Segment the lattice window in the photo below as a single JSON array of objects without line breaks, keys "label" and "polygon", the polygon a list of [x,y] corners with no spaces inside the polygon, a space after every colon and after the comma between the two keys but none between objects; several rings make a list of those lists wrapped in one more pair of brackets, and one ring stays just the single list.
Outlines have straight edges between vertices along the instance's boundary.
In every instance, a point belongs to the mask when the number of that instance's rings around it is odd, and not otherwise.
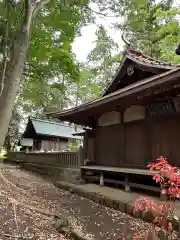
[{"label": "lattice window", "polygon": [[147,117],[164,116],[170,115],[176,112],[176,111],[173,101],[170,99],[166,100],[164,100],[162,101],[156,102],[147,106],[146,111],[146,115]]}]

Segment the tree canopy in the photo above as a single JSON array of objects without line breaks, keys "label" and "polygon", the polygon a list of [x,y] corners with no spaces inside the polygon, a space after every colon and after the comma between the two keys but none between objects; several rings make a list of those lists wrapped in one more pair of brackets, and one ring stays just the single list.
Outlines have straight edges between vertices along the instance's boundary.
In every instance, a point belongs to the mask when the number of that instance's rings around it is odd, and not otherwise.
[{"label": "tree canopy", "polygon": [[[13,134],[17,136],[17,132],[11,130],[19,127],[20,122],[29,115],[44,117],[46,113],[58,109],[62,109],[71,106],[75,106],[100,96],[106,85],[111,81],[122,58],[123,54],[123,49],[120,45],[121,39],[117,43],[114,39],[108,32],[106,27],[97,20],[98,15],[102,19],[111,16],[115,17],[111,27],[124,34],[131,47],[141,51],[148,55],[157,59],[173,63],[180,63],[180,58],[175,54],[175,50],[180,40],[180,26],[179,22],[180,10],[171,0],[163,0],[159,1],[149,0],[115,0],[113,1],[89,0],[62,1],[58,0],[48,1],[4,0],[0,2],[0,13],[1,17],[0,26],[0,52],[1,56],[0,63],[1,70],[0,87],[0,106],[3,115],[4,100],[2,96],[7,96],[6,88],[12,80],[13,85],[8,88],[12,90],[12,86],[17,86],[16,92],[11,100],[10,105],[14,107],[8,133],[5,140],[6,147],[9,138],[14,139]],[[96,39],[93,44],[93,48],[87,57],[86,62],[78,62],[72,48],[72,44],[75,38],[81,34],[81,27],[86,26],[88,24],[96,24],[97,28],[95,35]],[[15,85],[15,77],[13,61],[20,59],[22,55],[18,55],[14,50],[15,45],[19,47],[20,51],[25,47],[23,51],[24,59],[21,64],[22,74],[17,76],[21,80]],[[33,13],[33,19],[28,17],[35,4],[41,4]],[[27,20],[31,22],[27,28]],[[0,124],[4,123],[0,118]],[[26,31],[26,35],[21,36]],[[10,101],[6,101],[7,106]],[[24,46],[24,41],[27,42]]]},{"label": "tree canopy", "polygon": [[64,99],[65,82],[77,82],[79,78],[79,72],[75,60],[71,45],[78,32],[82,25],[88,21],[88,14],[84,7],[87,3],[87,0],[75,1],[62,1],[56,0],[52,1],[44,0],[39,1],[33,0],[22,0],[16,1],[12,0],[4,1],[0,1],[0,15],[1,13],[0,32],[0,52],[1,56],[0,101],[1,114],[0,119],[0,132],[2,133],[0,139],[0,149],[4,139],[10,120],[14,103],[17,95],[19,103],[21,102],[23,109],[30,112],[40,113],[56,106]]},{"label": "tree canopy", "polygon": [[115,13],[119,14],[124,16],[122,23],[116,23],[115,26],[117,29],[121,29],[125,34],[131,45],[133,47],[144,52],[144,53],[156,58],[159,59],[174,63],[178,63],[180,58],[175,55],[175,49],[177,46],[177,44],[180,40],[180,28],[179,21],[180,11],[179,7],[174,6],[172,0],[163,0],[159,1],[149,0],[142,0],[138,1],[134,0],[127,1],[121,0],[121,8],[114,9]]}]

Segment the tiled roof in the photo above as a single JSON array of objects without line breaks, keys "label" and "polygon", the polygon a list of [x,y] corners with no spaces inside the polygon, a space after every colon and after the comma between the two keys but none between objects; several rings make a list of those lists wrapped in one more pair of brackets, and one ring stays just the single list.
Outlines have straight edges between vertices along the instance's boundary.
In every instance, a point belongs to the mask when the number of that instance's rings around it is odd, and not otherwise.
[{"label": "tiled roof", "polygon": [[[106,87],[101,96],[101,97],[104,96],[110,93],[107,91],[110,91],[111,93],[113,85],[116,84],[117,81],[117,75],[118,77],[121,73],[121,71],[127,60],[130,60],[138,65],[146,67],[148,67],[151,69],[155,69],[159,71],[159,73],[174,69],[178,67],[180,67],[180,65],[176,65],[170,64],[166,62],[159,61],[138,51],[131,49],[129,49],[124,52],[124,57],[121,64],[116,73],[114,77],[107,87]],[[119,79],[118,79],[119,82],[121,80]]]},{"label": "tiled roof", "polygon": [[73,139],[80,139],[80,137],[71,135],[74,134],[74,127],[69,126],[61,123],[53,122],[45,120],[38,119],[32,118],[30,118],[30,120],[32,123],[35,130],[38,135],[45,135],[59,137]]},{"label": "tiled roof", "polygon": [[125,57],[128,58],[130,58],[132,60],[137,60],[146,64],[147,62],[147,64],[151,64],[157,66],[161,66],[165,68],[172,69],[177,67],[180,65],[174,65],[166,62],[160,61],[154,59],[149,56],[147,56],[142,53],[138,51],[133,50],[131,49],[132,50],[127,50],[125,53]]}]

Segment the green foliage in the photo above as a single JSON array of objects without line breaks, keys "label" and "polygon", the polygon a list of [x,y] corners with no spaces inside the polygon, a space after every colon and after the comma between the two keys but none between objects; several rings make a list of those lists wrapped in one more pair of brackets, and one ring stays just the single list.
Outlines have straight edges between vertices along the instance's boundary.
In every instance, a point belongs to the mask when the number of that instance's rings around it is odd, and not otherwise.
[{"label": "green foliage", "polygon": [[[12,119],[5,143],[6,148],[10,141],[8,137],[12,134],[10,128],[17,129],[18,124],[14,124],[14,120],[16,123],[16,114],[25,115],[44,116],[46,111],[52,111],[60,107],[63,108],[67,106],[68,102],[68,97],[67,89],[70,84],[78,82],[80,78],[79,71],[76,62],[75,55],[73,54],[71,45],[81,26],[86,23],[86,19],[88,15],[84,8],[87,4],[87,0],[77,0],[76,2],[68,1],[52,0],[39,14],[33,22],[31,30],[28,55],[24,70],[24,75],[21,82],[20,91],[17,98],[17,103],[18,107],[13,114]],[[13,41],[18,35],[24,16],[24,0],[17,1],[5,0],[0,2],[0,14],[1,18],[0,23],[0,54],[4,54],[4,49],[7,49],[8,55],[10,54],[13,43]],[[8,40],[5,39],[5,34],[8,29]],[[1,72],[3,68],[3,64],[0,64]]]},{"label": "green foliage", "polygon": [[[90,1],[95,3],[98,8],[99,16],[108,15],[108,11],[112,13],[109,15],[120,16],[121,20],[120,22],[118,17],[113,26],[118,30],[124,32],[132,47],[145,53],[157,59],[173,63],[180,63],[180,58],[175,53],[175,49],[180,41],[180,31],[179,16],[180,10],[172,4],[172,0],[164,0],[157,3],[156,1],[138,0],[132,0],[128,1],[124,0],[107,1]],[[91,51],[88,57],[88,62],[80,64],[80,79],[78,83],[73,85],[71,92],[74,97],[72,102],[75,102],[75,98],[78,98],[78,104],[83,103],[100,96],[103,90],[112,79],[119,65],[122,58],[118,45],[113,41],[112,37],[107,34],[107,30],[102,26],[99,26],[96,32],[96,40],[94,43],[94,47]]]},{"label": "green foliage", "polygon": [[[73,5],[71,1],[63,1],[57,0],[50,2],[45,10],[41,11],[33,25],[31,31],[31,39],[29,47],[28,57],[24,72],[24,76],[22,80],[20,93],[18,96],[18,103],[22,106],[24,111],[30,114],[42,116],[46,111],[52,111],[60,107],[63,108],[67,106],[68,102],[68,98],[67,89],[70,84],[75,84],[80,80],[80,75],[74,54],[73,54],[71,45],[78,32],[80,27],[86,22],[87,13],[84,8],[88,1],[77,0]],[[22,20],[23,4],[24,1],[19,1],[14,3],[13,7],[11,6],[10,1],[3,1],[0,5],[1,9],[8,8],[9,14],[8,20],[9,24],[9,51],[12,44],[11,38],[12,40],[15,35],[15,33],[19,28]],[[1,17],[4,20],[6,16],[6,11],[0,11]],[[3,21],[3,27],[2,31],[5,31],[6,26]]]},{"label": "green foliage", "polygon": [[20,96],[28,106],[30,106],[35,109],[38,108],[41,114],[48,111],[53,111],[61,106],[63,108],[67,106],[67,98],[65,95],[68,84],[78,82],[80,77],[77,65],[75,61],[75,57],[72,51],[71,45],[81,24],[85,17],[83,12],[81,6],[69,4],[66,2],[56,1],[49,6],[49,8],[46,15],[42,12],[32,30],[32,38],[29,51],[28,62],[28,75],[23,85],[23,90]]},{"label": "green foliage", "polygon": [[88,56],[88,62],[80,64],[80,77],[78,95],[78,103],[83,103],[96,98],[100,96],[103,90],[106,86],[111,80],[120,62],[121,58],[121,54],[113,54],[112,52],[118,52],[118,46],[108,34],[103,26],[101,26],[96,30],[96,35],[97,39],[94,43],[95,47],[92,50]]},{"label": "green foliage", "polygon": [[79,145],[77,140],[71,139],[73,140],[69,140],[68,145],[68,147],[69,151],[73,152],[77,152],[78,148]]},{"label": "green foliage", "polygon": [[[9,135],[17,135],[17,130],[21,121],[17,115],[22,116],[22,114],[44,117],[46,112],[48,112],[84,103],[100,96],[103,90],[112,79],[120,63],[122,56],[118,45],[107,32],[106,28],[100,25],[96,32],[96,40],[86,62],[84,63],[77,63],[71,46],[76,36],[80,35],[80,31],[81,27],[90,22],[96,22],[96,16],[104,17],[104,15],[113,15],[118,17],[113,26],[120,31],[124,32],[132,47],[158,59],[173,63],[180,63],[180,58],[174,52],[177,45],[180,41],[180,27],[179,20],[180,10],[172,4],[171,0],[154,1],[142,0],[116,0],[112,1],[108,0],[91,0],[88,6],[88,0],[61,1],[59,0],[52,0],[43,11],[42,10],[33,23],[31,31],[31,36],[27,60],[24,71],[24,75],[21,82],[20,91],[16,103],[18,107],[14,111],[12,121],[10,125],[15,129],[13,134],[11,132],[12,127],[9,128]],[[0,2],[0,54],[4,54],[5,45],[7,45],[8,55],[12,47],[12,40],[16,38],[19,29],[22,22],[23,16],[22,12],[24,7],[23,0],[17,1],[5,0]],[[90,9],[91,4],[96,4],[98,9],[99,15],[94,12]],[[6,143],[6,148],[9,140],[7,134]],[[8,29],[8,37],[7,42],[5,38]],[[2,72],[2,63],[0,66]]]},{"label": "green foliage", "polygon": [[8,151],[13,150],[13,147],[18,144],[19,136],[20,134],[19,129],[20,131],[20,126],[21,120],[22,118],[20,114],[20,110],[18,108],[16,104],[13,110],[12,116],[8,130],[8,132],[5,139],[4,145],[3,147]]},{"label": "green foliage", "polygon": [[180,30],[179,19],[180,11],[178,7],[173,7],[173,1],[169,0],[161,1],[157,3],[154,1],[141,0],[141,1],[132,0],[128,1],[120,0],[121,6],[122,7],[114,10],[116,13],[123,14],[124,20],[121,24],[117,23],[115,25],[117,29],[123,30],[132,47],[158,59],[168,61],[168,62],[179,63],[180,61],[175,54],[175,49],[177,44],[180,40]]},{"label": "green foliage", "polygon": [[96,79],[98,82],[97,83],[101,85],[101,91],[103,90],[102,89],[108,82],[112,80],[112,77],[116,70],[121,58],[120,55],[115,55],[115,56],[111,53],[114,51],[115,53],[118,49],[118,46],[113,40],[110,36],[108,36],[106,31],[103,26],[100,26],[96,33],[97,39],[95,42],[95,46],[93,50],[90,53],[88,57],[89,64],[92,65],[91,70],[94,74]]}]

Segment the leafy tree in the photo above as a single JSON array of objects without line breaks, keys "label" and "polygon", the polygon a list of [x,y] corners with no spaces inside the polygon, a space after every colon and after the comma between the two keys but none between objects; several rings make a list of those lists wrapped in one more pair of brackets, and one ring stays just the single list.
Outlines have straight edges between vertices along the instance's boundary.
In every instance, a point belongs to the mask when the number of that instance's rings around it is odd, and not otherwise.
[{"label": "leafy tree", "polygon": [[[4,0],[0,2],[0,13],[1,17],[0,28],[0,46],[1,60],[0,65],[1,69],[0,84],[0,112],[0,148],[2,147],[6,134],[11,117],[14,103],[18,92],[20,91],[20,82],[22,89],[34,85],[34,96],[31,95],[31,100],[37,96],[42,96],[42,88],[47,87],[53,88],[49,82],[53,83],[53,79],[66,74],[67,80],[76,81],[78,77],[78,73],[77,68],[74,62],[74,56],[71,49],[71,44],[76,34],[77,30],[82,22],[85,12],[82,7],[79,7],[79,4],[84,6],[88,1],[77,1],[73,3],[71,1],[45,0],[35,1],[37,0],[21,0],[17,1],[11,0]],[[42,97],[40,101],[43,102]],[[45,6],[46,8],[42,11]]]},{"label": "leafy tree", "polygon": [[78,151],[78,148],[79,144],[78,140],[71,139],[73,140],[69,140],[68,145],[68,147],[69,151],[74,152]]},{"label": "leafy tree", "polygon": [[180,32],[179,17],[180,11],[178,7],[173,7],[173,0],[163,0],[157,3],[156,1],[152,0],[142,0],[138,1],[134,0],[127,1],[123,0],[119,0],[119,8],[116,7],[114,10],[115,13],[124,16],[124,20],[120,23],[116,23],[114,26],[124,32],[126,36],[130,43],[131,47],[140,50],[149,55],[153,57],[167,61],[174,62],[179,62],[179,58],[176,56],[174,51],[177,45],[180,40]]},{"label": "leafy tree", "polygon": [[82,64],[81,68],[80,69],[80,82],[79,97],[79,101],[80,103],[84,103],[91,100],[96,98],[100,95],[101,91],[101,87],[96,80],[96,78],[94,74],[92,69],[86,64]]},{"label": "leafy tree", "polygon": [[101,85],[97,82],[95,77],[94,74],[91,69],[87,64],[83,63],[79,64],[80,73],[80,77],[78,82],[74,84],[70,84],[67,90],[68,90],[69,94],[71,96],[71,100],[70,98],[69,101],[70,106],[76,106],[80,104],[82,104],[96,98],[100,95],[101,91]]},{"label": "leafy tree", "polygon": [[20,113],[20,109],[18,109],[17,105],[15,105],[12,113],[12,117],[10,122],[4,143],[4,147],[6,150],[7,151],[13,150],[14,146],[18,144],[20,133],[20,125],[22,122],[22,118]]},{"label": "leafy tree", "polygon": [[[97,15],[108,16],[107,10],[116,16],[123,16],[123,20],[117,22],[114,26],[119,30],[124,32],[132,47],[145,53],[157,59],[175,63],[179,63],[180,59],[175,53],[175,49],[180,39],[180,28],[178,14],[179,16],[179,9],[173,6],[172,0],[164,0],[159,2],[153,1],[142,0],[138,1],[134,0],[127,1],[123,0],[107,1],[103,5],[101,1],[98,1],[99,12],[90,10]],[[118,45],[113,40],[107,33],[106,29],[102,26],[100,26],[96,32],[97,39],[94,43],[95,46],[89,54],[87,63],[81,64],[80,69],[81,69],[80,74],[81,78],[78,86],[74,86],[74,94],[78,92],[78,103],[82,103],[97,97],[101,94],[102,90],[111,80],[120,62],[122,57],[121,53],[115,54],[114,53],[119,51]]]},{"label": "leafy tree", "polygon": [[[134,48],[142,51],[155,58],[175,63],[179,63],[180,59],[174,52],[177,45],[180,41],[180,29],[179,18],[180,10],[172,4],[172,0],[162,0],[157,2],[152,0],[112,0],[91,0],[89,6],[87,0],[64,1],[56,0],[4,0],[0,2],[0,70],[0,148],[2,147],[7,131],[11,117],[14,103],[16,98],[18,109],[15,111],[22,116],[22,113],[43,117],[47,111],[53,111],[54,109],[77,105],[83,103],[99,96],[104,88],[111,80],[121,59],[121,53],[116,54],[119,50],[118,46],[107,33],[106,29],[100,25],[96,33],[97,38],[94,43],[94,47],[88,57],[88,61],[77,66],[75,57],[72,51],[71,45],[74,39],[80,32],[80,28],[88,22],[95,22],[98,14],[102,17],[108,16],[110,11],[112,15],[117,16],[116,28],[124,32],[126,37]],[[91,8],[94,3],[100,8],[96,11]],[[17,114],[13,113],[12,121],[14,122]]]},{"label": "leafy tree", "polygon": [[109,81],[111,81],[114,74],[117,69],[118,64],[119,65],[121,58],[120,54],[113,54],[113,52],[117,52],[118,50],[118,44],[114,42],[112,38],[108,35],[104,27],[100,26],[96,33],[97,38],[95,42],[95,46],[93,50],[90,53],[88,57],[88,62],[90,66],[91,70],[95,77],[96,81],[94,81],[94,84],[98,84],[102,92],[102,89],[106,86]]},{"label": "leafy tree", "polygon": [[119,47],[107,33],[106,29],[100,25],[96,32],[97,39],[94,43],[94,47],[88,56],[87,62],[83,63],[79,63],[80,75],[79,81],[74,84],[70,84],[69,88],[69,92],[71,96],[70,106],[75,106],[86,102],[96,98],[100,96],[103,90],[107,84],[111,81],[114,74],[120,62],[121,58],[121,54],[113,54],[113,52],[117,52]]}]

